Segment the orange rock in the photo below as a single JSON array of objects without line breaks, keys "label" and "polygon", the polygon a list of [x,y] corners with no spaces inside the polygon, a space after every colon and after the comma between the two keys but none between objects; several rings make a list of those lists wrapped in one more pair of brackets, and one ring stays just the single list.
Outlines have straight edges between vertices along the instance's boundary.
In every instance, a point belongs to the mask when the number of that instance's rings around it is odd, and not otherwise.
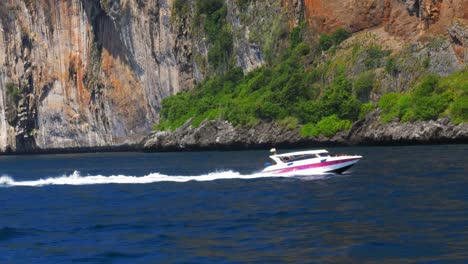
[{"label": "orange rock", "polygon": [[404,1],[388,0],[330,0],[326,1],[322,0],[305,0],[305,18],[314,31],[321,32],[330,32],[337,28],[342,27],[346,28],[354,32],[375,27],[384,26],[385,30],[392,34],[410,39],[420,36],[422,34],[446,34],[446,28],[452,24],[453,20],[460,18],[468,19],[468,0],[455,0],[451,1],[433,0],[425,0],[415,1],[420,5],[412,5]]}]

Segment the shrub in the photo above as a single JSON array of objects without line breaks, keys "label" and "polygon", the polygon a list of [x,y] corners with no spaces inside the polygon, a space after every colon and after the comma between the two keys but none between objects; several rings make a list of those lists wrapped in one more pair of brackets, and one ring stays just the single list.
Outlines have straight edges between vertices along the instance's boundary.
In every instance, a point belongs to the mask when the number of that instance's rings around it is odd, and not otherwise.
[{"label": "shrub", "polygon": [[373,102],[368,102],[370,103],[362,104],[362,105],[360,110],[358,119],[363,119],[366,115],[374,110],[376,106],[375,105]]},{"label": "shrub", "polygon": [[299,44],[302,42],[302,27],[298,26],[298,27],[293,28],[291,32],[290,33],[290,44],[292,48],[294,48]]},{"label": "shrub", "polygon": [[360,103],[352,94],[352,86],[348,79],[345,78],[343,74],[336,77],[331,86],[325,89],[323,97],[321,99],[321,113],[325,116],[336,114],[341,118],[345,119],[356,120],[359,114]]},{"label": "shrub", "polygon": [[260,89],[265,86],[268,82],[268,80],[266,76],[265,76],[263,72],[261,72],[256,75],[252,77],[251,78],[248,82],[248,90],[252,92]]},{"label": "shrub", "polygon": [[[466,114],[463,113],[467,103],[463,101],[463,96],[456,96],[456,93],[462,84],[464,79],[463,75],[460,76],[458,72],[451,76],[441,79],[440,77],[432,75],[425,76],[412,90],[406,94],[392,93],[382,96],[379,102],[379,107],[383,110],[381,119],[384,123],[389,121],[393,118],[397,118],[404,122],[420,120],[431,120],[439,118],[441,115],[449,113],[452,114],[452,119],[456,122],[463,122],[466,118]],[[454,86],[452,88],[444,87],[449,84]]]},{"label": "shrub", "polygon": [[410,94],[412,99],[411,100],[412,119],[417,120],[424,120],[437,119],[442,112],[447,108],[452,100],[452,93],[449,91],[443,91],[442,89],[438,89],[439,77],[433,75],[429,75],[424,77],[420,83]]},{"label": "shrub", "polygon": [[332,115],[322,119],[318,123],[314,125],[312,124],[308,124],[304,125],[300,131],[300,134],[305,137],[312,137],[310,136],[316,137],[320,135],[329,136],[335,135],[338,131],[346,130],[351,128],[351,122],[348,120],[344,120],[340,119],[337,115]]},{"label": "shrub", "polygon": [[323,33],[323,34],[320,35],[318,43],[318,46],[320,50],[325,51],[329,49],[333,46],[333,42],[331,36]]},{"label": "shrub", "polygon": [[418,97],[429,96],[434,92],[439,81],[439,77],[434,75],[427,75],[429,76],[425,76],[416,88],[412,91],[414,95]]},{"label": "shrub", "polygon": [[456,124],[468,121],[468,95],[462,95],[464,96],[457,97],[454,101],[450,108],[451,117],[452,119]]},{"label": "shrub", "polygon": [[392,75],[396,75],[398,72],[399,71],[397,65],[395,58],[391,58],[386,61],[385,70],[388,74]]},{"label": "shrub", "polygon": [[315,135],[315,125],[312,123],[308,123],[303,126],[300,131],[300,135],[303,137],[311,137]]},{"label": "shrub", "polygon": [[292,103],[294,103],[299,100],[304,99],[310,99],[308,92],[309,90],[307,84],[305,83],[305,79],[306,79],[303,73],[294,73],[289,79],[287,83],[283,88],[281,91],[281,97],[283,98],[283,102],[287,104]]},{"label": "shrub", "polygon": [[235,67],[228,71],[222,80],[222,81],[226,82],[227,81],[231,82],[234,84],[238,84],[244,77],[244,73],[241,67]]},{"label": "shrub", "polygon": [[453,101],[449,107],[448,112],[451,116],[452,120],[456,123],[468,122],[468,68],[466,68],[459,72],[453,74],[445,78],[439,80],[437,90],[442,90],[449,91],[453,92]]},{"label": "shrub", "polygon": [[398,93],[390,93],[383,95],[380,99],[378,105],[379,107],[382,111],[381,119],[383,123],[387,123],[388,122],[392,119],[398,116],[398,111],[397,104],[399,99],[401,95]]},{"label": "shrub", "polygon": [[229,59],[231,55],[233,42],[230,28],[226,21],[227,7],[223,0],[197,0],[196,5],[196,17],[199,23],[200,21],[200,16],[204,14],[206,18],[204,22],[204,29],[212,45],[208,53],[208,62],[216,69],[220,68],[220,66],[229,66]]},{"label": "shrub", "polygon": [[430,65],[431,61],[431,59],[428,55],[422,62],[422,64],[423,68],[428,69]]},{"label": "shrub", "polygon": [[415,115],[414,111],[412,107],[412,103],[413,97],[409,94],[402,94],[399,99],[396,106],[397,116],[401,118],[401,121],[406,122],[407,122],[411,121],[415,119]]},{"label": "shrub", "polygon": [[12,82],[8,82],[7,84],[6,82],[6,91],[9,96],[16,102],[21,98],[21,91],[18,87],[17,85]]},{"label": "shrub", "polygon": [[295,117],[293,117],[289,116],[279,121],[279,125],[280,125],[287,128],[287,129],[292,130],[298,127],[299,123],[299,120]]},{"label": "shrub", "polygon": [[272,100],[267,97],[259,101],[255,106],[255,117],[260,119],[269,120],[269,121],[277,119],[281,116],[282,110],[281,112],[282,106],[278,103],[274,101],[276,100]]},{"label": "shrub", "polygon": [[196,116],[192,121],[191,124],[194,127],[199,127],[202,122],[206,120],[214,120],[220,117],[221,113],[219,109],[211,109],[209,110],[208,110],[204,113],[201,115]]},{"label": "shrub", "polygon": [[302,124],[303,123],[314,123],[318,122],[323,115],[321,112],[321,108],[322,108],[319,102],[315,101],[302,101],[298,103],[296,107],[295,116],[298,117]]},{"label": "shrub", "polygon": [[248,6],[251,0],[235,0],[240,9],[246,9]]},{"label": "shrub", "polygon": [[412,109],[414,112],[414,120],[428,120],[437,119],[440,115],[449,105],[453,99],[451,93],[447,91],[447,92],[441,94],[429,96],[425,96],[421,97],[415,96],[412,97],[413,101],[412,102]]},{"label": "shrub", "polygon": [[440,89],[448,90],[452,91],[458,95],[464,95],[468,94],[468,68],[467,66],[464,70],[454,73],[447,77],[440,79],[438,84]]},{"label": "shrub", "polygon": [[295,56],[303,56],[308,55],[310,51],[310,47],[306,43],[302,42],[298,44],[297,44],[294,49],[293,52]]},{"label": "shrub", "polygon": [[342,28],[340,28],[336,30],[331,34],[332,43],[333,41],[334,45],[338,45],[351,36],[351,33],[348,31]]},{"label": "shrub", "polygon": [[367,102],[369,99],[370,94],[374,87],[375,83],[375,76],[374,72],[370,71],[358,75],[353,83],[353,90],[356,97],[363,102]]},{"label": "shrub", "polygon": [[367,51],[367,55],[363,62],[368,69],[380,67],[380,65],[382,58],[389,55],[391,53],[388,51],[382,50],[382,48],[378,46],[371,46]]},{"label": "shrub", "polygon": [[184,15],[188,13],[190,9],[190,4],[189,0],[175,0],[174,5],[174,7],[173,7],[178,15]]},{"label": "shrub", "polygon": [[329,35],[324,33],[319,36],[318,46],[320,50],[325,51],[329,49],[333,46],[336,46],[340,44],[345,40],[351,36],[351,33],[345,29],[339,28]]},{"label": "shrub", "polygon": [[212,14],[218,10],[223,7],[224,3],[223,0],[197,0],[196,3],[197,10],[197,14],[208,14],[208,15]]}]

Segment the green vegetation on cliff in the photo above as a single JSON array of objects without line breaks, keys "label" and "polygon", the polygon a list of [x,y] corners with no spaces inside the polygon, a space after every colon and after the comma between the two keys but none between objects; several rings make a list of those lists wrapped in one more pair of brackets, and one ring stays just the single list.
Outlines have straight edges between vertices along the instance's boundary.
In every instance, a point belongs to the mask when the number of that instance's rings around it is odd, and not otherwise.
[{"label": "green vegetation on cliff", "polygon": [[[360,34],[347,41],[352,35],[344,29],[338,29],[328,34],[322,34],[314,38],[307,34],[307,24],[302,23],[290,30],[286,16],[277,16],[269,26],[268,31],[241,15],[240,19],[249,25],[249,40],[261,46],[266,64],[244,75],[242,69],[233,67],[233,33],[226,20],[227,5],[221,0],[197,1],[195,8],[195,23],[209,39],[208,63],[215,71],[193,89],[163,100],[160,121],[154,128],[160,130],[175,129],[188,122],[196,127],[204,120],[220,119],[229,121],[237,126],[254,126],[261,121],[273,121],[289,129],[301,128],[300,132],[303,137],[332,136],[340,131],[349,129],[353,123],[378,108],[382,110],[381,121],[385,123],[394,120],[405,122],[436,119],[443,116],[450,116],[455,123],[467,122],[467,70],[461,71],[446,77],[432,75],[429,69],[433,63],[430,58],[431,52],[436,52],[444,45],[429,45],[425,48],[409,45],[395,51],[378,39],[379,35],[371,33]],[[176,0],[175,11],[183,13],[187,8],[187,1]],[[250,0],[236,0],[240,10],[248,11]]]},{"label": "green vegetation on cliff", "polygon": [[[329,130],[336,131],[349,128],[351,122],[358,119],[363,103],[357,99],[353,92],[353,82],[346,77],[344,71],[338,70],[332,84],[324,86],[319,81],[320,75],[314,67],[307,66],[306,62],[315,56],[307,44],[299,43],[282,57],[282,63],[261,67],[244,76],[242,70],[238,68],[231,70],[224,75],[217,76],[207,79],[192,90],[164,99],[162,106],[161,120],[156,129],[175,129],[191,118],[192,125],[198,126],[202,120],[221,118],[229,121],[236,125],[249,126],[257,124],[260,120],[271,121],[277,121],[292,129],[299,124],[309,124],[303,132],[305,136],[321,134],[330,134]],[[331,122],[338,122],[339,125],[330,125]],[[316,128],[310,129],[316,124]]]},{"label": "green vegetation on cliff", "polygon": [[323,51],[329,50],[331,47],[336,46],[343,42],[345,40],[350,37],[351,34],[347,31],[341,28],[336,30],[333,33],[329,34],[324,34],[326,33],[321,34],[319,38],[318,47]]},{"label": "green vegetation on cliff", "polygon": [[212,45],[208,53],[208,62],[216,69],[222,67],[226,67],[222,70],[226,70],[230,65],[229,61],[231,56],[233,41],[230,26],[226,23],[227,7],[223,0],[196,0],[196,19],[195,19],[197,26],[202,20],[202,16],[204,19],[204,30],[207,35],[209,40]]},{"label": "green vegetation on cliff", "polygon": [[22,91],[21,93],[21,91],[16,84],[12,83],[13,82],[10,82],[6,83],[6,92],[9,97],[10,95],[12,99],[16,102],[21,98]]},{"label": "green vegetation on cliff", "polygon": [[468,121],[468,69],[455,73],[447,77],[440,77],[433,75],[426,76],[412,89],[407,93],[389,93],[382,96],[379,101],[379,107],[383,112],[381,118],[382,122],[388,122],[393,119],[399,120],[404,122],[420,120],[433,120],[445,115],[449,115],[455,123],[459,123]]}]

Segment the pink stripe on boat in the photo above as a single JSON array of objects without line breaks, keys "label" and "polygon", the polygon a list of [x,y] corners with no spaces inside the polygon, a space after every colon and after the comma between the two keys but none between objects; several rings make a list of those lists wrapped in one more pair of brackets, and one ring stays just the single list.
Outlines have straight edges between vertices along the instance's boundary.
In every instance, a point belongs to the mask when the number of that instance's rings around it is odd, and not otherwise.
[{"label": "pink stripe on boat", "polygon": [[274,170],[275,171],[270,171],[267,173],[286,173],[299,170],[303,170],[307,169],[323,167],[338,164],[348,162],[356,160],[360,160],[357,158],[351,158],[353,159],[348,159],[333,161],[319,163],[313,164],[304,165],[292,167],[284,169]]}]

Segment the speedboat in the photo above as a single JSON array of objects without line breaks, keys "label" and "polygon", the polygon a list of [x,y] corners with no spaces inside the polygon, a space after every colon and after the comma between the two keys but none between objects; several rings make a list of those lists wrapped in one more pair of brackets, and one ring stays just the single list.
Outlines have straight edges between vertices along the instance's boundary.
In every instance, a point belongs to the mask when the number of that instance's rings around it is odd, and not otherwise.
[{"label": "speedboat", "polygon": [[293,175],[310,175],[326,173],[336,173],[341,174],[350,168],[360,160],[363,156],[337,155],[331,156],[327,150],[314,150],[294,152],[279,154],[276,153],[276,149],[269,150],[273,153],[270,157],[276,164],[266,163],[262,173],[272,175],[280,175],[284,176]]}]

